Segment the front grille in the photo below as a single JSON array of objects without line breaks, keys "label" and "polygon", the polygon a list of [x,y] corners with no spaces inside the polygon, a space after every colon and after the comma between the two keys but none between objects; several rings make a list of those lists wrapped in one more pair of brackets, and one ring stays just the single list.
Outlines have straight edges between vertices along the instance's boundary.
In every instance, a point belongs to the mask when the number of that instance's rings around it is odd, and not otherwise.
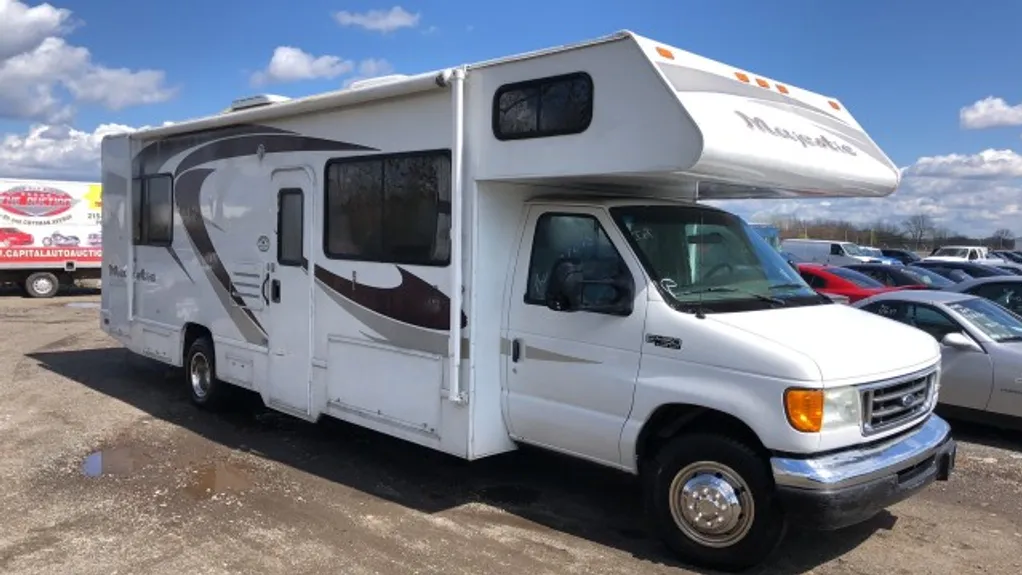
[{"label": "front grille", "polygon": [[865,435],[871,435],[909,422],[925,415],[932,408],[931,395],[934,391],[934,383],[937,376],[935,371],[908,378],[879,383],[863,387],[861,393],[863,412],[863,431]]}]

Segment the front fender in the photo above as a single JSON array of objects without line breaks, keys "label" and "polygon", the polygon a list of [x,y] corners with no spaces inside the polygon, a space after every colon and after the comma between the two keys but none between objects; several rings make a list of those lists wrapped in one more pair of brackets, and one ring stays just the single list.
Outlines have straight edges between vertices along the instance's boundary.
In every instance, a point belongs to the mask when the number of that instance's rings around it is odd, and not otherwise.
[{"label": "front fender", "polygon": [[683,404],[707,408],[727,414],[741,421],[753,431],[768,450],[792,453],[811,453],[819,449],[821,439],[819,434],[809,434],[796,431],[788,424],[784,410],[784,390],[793,386],[805,387],[808,382],[797,382],[712,366],[701,365],[647,355],[643,359],[642,369],[637,383],[632,410],[623,428],[620,447],[623,464],[636,472],[637,443],[644,426],[659,407],[669,404]]}]

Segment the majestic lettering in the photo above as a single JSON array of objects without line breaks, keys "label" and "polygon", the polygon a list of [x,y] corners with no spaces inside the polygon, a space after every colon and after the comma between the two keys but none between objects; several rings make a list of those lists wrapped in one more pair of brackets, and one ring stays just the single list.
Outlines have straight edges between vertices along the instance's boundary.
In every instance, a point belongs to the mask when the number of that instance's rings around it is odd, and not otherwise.
[{"label": "majestic lettering", "polygon": [[745,121],[748,128],[754,130],[758,130],[776,137],[788,139],[799,142],[806,148],[815,147],[827,149],[857,157],[856,151],[846,144],[836,142],[823,135],[811,136],[791,130],[770,125],[760,117],[751,117],[737,110],[734,112]]}]

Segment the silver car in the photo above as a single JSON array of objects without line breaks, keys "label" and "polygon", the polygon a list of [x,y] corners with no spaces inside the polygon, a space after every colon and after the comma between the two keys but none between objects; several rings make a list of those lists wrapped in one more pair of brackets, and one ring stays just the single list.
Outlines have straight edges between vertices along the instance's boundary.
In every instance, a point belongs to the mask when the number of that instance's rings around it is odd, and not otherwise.
[{"label": "silver car", "polygon": [[992,301],[1019,315],[1022,315],[1022,277],[1014,276],[992,276],[994,277],[977,278],[966,280],[945,288],[946,291],[962,293],[983,297]]},{"label": "silver car", "polygon": [[987,421],[993,413],[1022,419],[1022,319],[989,299],[968,294],[943,291],[906,290],[884,293],[855,302],[852,306],[913,326],[928,333],[940,342],[942,353],[942,372],[938,403],[965,416],[984,414]]}]

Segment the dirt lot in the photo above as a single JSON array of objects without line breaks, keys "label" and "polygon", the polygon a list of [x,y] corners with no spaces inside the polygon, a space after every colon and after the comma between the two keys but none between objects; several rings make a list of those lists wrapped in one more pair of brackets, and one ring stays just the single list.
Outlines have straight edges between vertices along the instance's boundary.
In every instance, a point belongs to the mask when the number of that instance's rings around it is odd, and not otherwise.
[{"label": "dirt lot", "polygon": [[[208,414],[192,408],[176,373],[137,367],[98,330],[97,308],[67,306],[98,303],[95,294],[42,301],[0,295],[0,486],[0,573],[25,574],[333,573],[563,574],[689,573],[648,536],[636,514],[635,488],[628,477],[548,455],[522,452],[469,464],[340,423],[312,425],[269,413],[250,401],[225,414]],[[794,533],[766,573],[875,574],[1021,573],[1022,569],[1022,436],[954,424],[962,444],[955,477],[861,526],[832,534]]]}]

